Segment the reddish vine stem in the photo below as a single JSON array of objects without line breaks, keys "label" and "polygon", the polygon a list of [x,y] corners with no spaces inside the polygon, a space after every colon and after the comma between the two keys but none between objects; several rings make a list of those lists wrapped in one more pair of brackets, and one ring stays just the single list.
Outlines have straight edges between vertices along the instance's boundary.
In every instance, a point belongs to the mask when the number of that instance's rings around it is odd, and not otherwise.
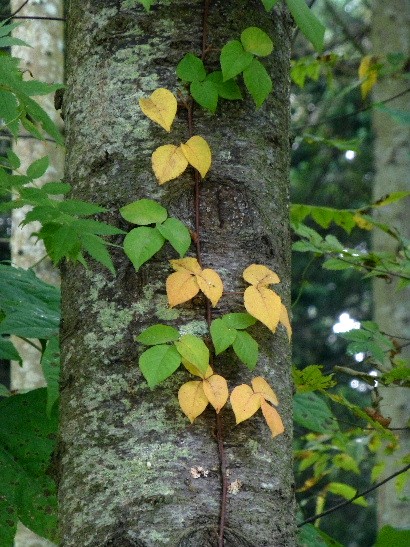
[{"label": "reddish vine stem", "polygon": [[[227,472],[226,457],[223,436],[223,427],[221,414],[216,413],[216,432],[222,487],[220,509],[220,515],[218,535],[218,547],[223,547],[224,543],[224,534],[226,518],[227,496],[228,485],[227,484]],[[194,241],[196,249],[196,254],[198,262],[202,268],[201,245],[201,221],[200,208],[201,186],[201,178],[199,172],[195,169],[194,178],[194,200],[195,222],[195,236]],[[201,57],[203,60],[207,53],[208,23],[210,0],[204,0],[204,4],[202,34],[202,48]],[[194,126],[193,113],[194,105],[191,97],[187,104],[187,116],[189,139],[194,135]],[[205,317],[209,329],[212,321],[212,312],[209,299],[206,299],[206,308]]]}]

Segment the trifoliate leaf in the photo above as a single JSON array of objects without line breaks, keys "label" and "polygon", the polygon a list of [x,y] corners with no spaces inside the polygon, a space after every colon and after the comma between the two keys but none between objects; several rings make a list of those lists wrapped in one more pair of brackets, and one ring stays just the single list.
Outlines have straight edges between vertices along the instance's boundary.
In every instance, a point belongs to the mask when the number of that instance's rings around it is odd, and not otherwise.
[{"label": "trifoliate leaf", "polygon": [[164,88],[157,88],[148,99],[142,97],[139,101],[141,109],[146,116],[169,132],[175,117],[177,110],[177,101],[172,92]]},{"label": "trifoliate leaf", "polygon": [[180,147],[186,159],[194,168],[198,170],[202,178],[204,178],[208,171],[211,165],[211,151],[206,140],[199,136],[192,136],[185,144],[181,144]]},{"label": "trifoliate leaf", "polygon": [[285,328],[286,329],[289,341],[290,341],[292,334],[292,330],[288,313],[287,309],[282,303],[281,306],[279,321]]},{"label": "trifoliate leaf", "polygon": [[268,426],[271,431],[273,438],[280,434],[284,432],[284,426],[280,416],[276,410],[263,399],[261,402],[261,409],[264,417]]},{"label": "trifoliate leaf", "polygon": [[192,82],[190,86],[190,92],[192,96],[197,103],[211,112],[215,113],[217,107],[218,99],[218,89],[216,84],[211,81],[207,79],[207,80],[201,82],[197,81]]},{"label": "trifoliate leaf", "polygon": [[205,372],[206,373],[201,372],[197,367],[185,359],[183,357],[182,362],[182,363],[187,370],[192,374],[196,376],[198,376],[204,379],[208,378],[213,375],[213,371],[211,367],[209,365]]},{"label": "trifoliate leaf", "polygon": [[166,281],[166,289],[168,301],[171,308],[175,306],[183,303],[192,299],[200,291],[198,284],[194,275],[188,271],[182,269],[169,275]]},{"label": "trifoliate leaf", "polygon": [[222,316],[221,318],[226,325],[231,328],[241,330],[253,325],[256,323],[256,319],[248,313],[230,313]]},{"label": "trifoliate leaf", "polygon": [[218,355],[224,351],[230,346],[232,345],[236,338],[237,334],[236,329],[228,326],[223,320],[218,318],[212,321],[210,328],[210,332],[215,350],[215,354]]},{"label": "trifoliate leaf", "polygon": [[156,228],[141,227],[131,230],[125,237],[123,245],[125,254],[127,255],[133,264],[136,271],[155,254],[161,249],[165,241],[163,237]]},{"label": "trifoliate leaf", "polygon": [[266,286],[270,284],[275,284],[280,282],[280,280],[276,273],[271,270],[263,265],[256,264],[252,264],[245,269],[243,273],[243,278],[249,283],[253,285],[259,285]]},{"label": "trifoliate leaf", "polygon": [[171,326],[167,325],[160,324],[156,324],[149,327],[143,331],[135,338],[137,342],[146,345],[154,345],[163,344],[177,340],[179,337],[179,331],[175,328]]},{"label": "trifoliate leaf", "polygon": [[205,269],[201,271],[201,273],[196,275],[196,279],[199,287],[206,297],[210,300],[213,307],[215,307],[220,299],[223,293],[223,284],[219,274],[215,271],[211,269]]},{"label": "trifoliate leaf", "polygon": [[223,76],[221,71],[217,71],[210,73],[207,77],[207,81],[211,81],[217,86],[218,95],[224,99],[231,100],[238,100],[243,98],[241,91],[238,85],[234,79],[231,79],[224,82],[223,80]]},{"label": "trifoliate leaf", "polygon": [[227,401],[229,396],[228,386],[226,381],[223,377],[219,375],[214,374],[203,381],[203,388],[205,395],[210,403],[218,414]]},{"label": "trifoliate leaf", "polygon": [[226,81],[238,75],[250,65],[253,59],[253,55],[250,53],[245,51],[241,43],[237,40],[230,41],[221,49],[220,62],[223,75],[223,80]]},{"label": "trifoliate leaf", "polygon": [[180,340],[175,342],[175,346],[182,357],[199,369],[203,374],[207,371],[209,364],[209,350],[203,340],[191,334],[188,334],[181,336]]},{"label": "trifoliate leaf", "polygon": [[169,261],[174,270],[179,271],[186,270],[194,274],[198,274],[201,273],[201,267],[199,264],[197,259],[192,257],[188,257],[181,259],[174,259]]},{"label": "trifoliate leaf", "polygon": [[190,246],[191,242],[191,236],[189,231],[185,225],[179,220],[173,217],[166,219],[163,223],[156,226],[158,230],[164,238],[168,240],[174,249],[178,252],[181,257],[185,255]]},{"label": "trifoliate leaf", "polygon": [[245,384],[235,387],[230,396],[230,400],[236,420],[236,425],[248,419],[255,414],[261,405],[261,397],[259,394],[255,394],[252,388]]},{"label": "trifoliate leaf", "polygon": [[270,402],[276,406],[279,404],[276,394],[263,377],[256,377],[251,380],[252,387],[255,393],[261,394],[264,398],[266,400]]},{"label": "trifoliate leaf", "polygon": [[123,218],[129,222],[140,225],[147,225],[155,223],[162,223],[167,217],[167,210],[158,203],[153,200],[147,199],[142,199],[129,204],[128,204],[120,209],[120,213]]},{"label": "trifoliate leaf", "polygon": [[139,359],[139,364],[141,371],[145,378],[150,388],[152,389],[171,375],[180,366],[181,360],[181,356],[174,346],[166,345],[155,345],[142,353]]},{"label": "trifoliate leaf", "polygon": [[266,99],[272,90],[273,86],[271,78],[265,68],[257,59],[253,59],[252,63],[244,70],[243,75],[245,84],[255,103],[256,107],[260,107]]},{"label": "trifoliate leaf", "polygon": [[202,381],[189,381],[181,386],[178,393],[178,398],[180,406],[182,410],[192,423],[199,415],[203,413],[208,404],[208,400],[204,392]]},{"label": "trifoliate leaf", "polygon": [[244,293],[244,303],[247,311],[266,326],[273,332],[275,332],[279,321],[281,310],[281,299],[275,292],[265,287],[266,286],[257,286],[259,287],[251,286],[246,289]]},{"label": "trifoliate leaf", "polygon": [[249,27],[241,33],[241,41],[243,45],[245,51],[249,52],[255,55],[263,57],[268,55],[272,52],[273,48],[273,43],[270,37],[263,31],[257,27]]},{"label": "trifoliate leaf", "polygon": [[188,162],[180,147],[173,145],[164,145],[157,148],[152,155],[152,167],[159,184],[162,184],[175,178],[184,172],[188,164]]},{"label": "trifoliate leaf", "polygon": [[176,70],[177,76],[182,80],[186,82],[192,82],[196,81],[200,82],[204,80],[206,76],[206,71],[204,66],[203,61],[196,56],[191,53],[187,53],[183,58],[178,64]]},{"label": "trifoliate leaf", "polygon": [[237,356],[250,370],[254,369],[258,361],[259,347],[257,343],[250,334],[245,331],[237,331],[236,337],[232,345],[234,351]]}]

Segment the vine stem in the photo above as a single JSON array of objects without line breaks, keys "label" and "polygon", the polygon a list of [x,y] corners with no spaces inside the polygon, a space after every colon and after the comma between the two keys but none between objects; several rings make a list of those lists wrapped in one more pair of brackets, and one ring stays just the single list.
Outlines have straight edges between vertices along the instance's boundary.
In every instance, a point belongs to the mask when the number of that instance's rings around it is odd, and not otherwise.
[{"label": "vine stem", "polygon": [[[227,509],[227,492],[228,490],[226,457],[224,445],[223,430],[223,424],[221,415],[217,412],[216,417],[216,433],[219,461],[221,480],[221,494],[218,539],[218,547],[223,547],[224,543],[224,535]],[[195,236],[194,241],[196,249],[196,254],[198,262],[202,268],[201,243],[201,218],[200,209],[201,187],[201,179],[199,171],[194,170],[194,203],[195,225]],[[202,50],[201,55],[202,61],[205,57],[207,52],[208,32],[209,28],[208,23],[210,0],[204,0],[204,4],[202,26]],[[194,116],[193,118],[194,104],[191,96],[187,104],[187,116],[189,139],[194,135]],[[205,317],[209,330],[212,320],[212,312],[209,299],[206,299],[206,304]]]}]

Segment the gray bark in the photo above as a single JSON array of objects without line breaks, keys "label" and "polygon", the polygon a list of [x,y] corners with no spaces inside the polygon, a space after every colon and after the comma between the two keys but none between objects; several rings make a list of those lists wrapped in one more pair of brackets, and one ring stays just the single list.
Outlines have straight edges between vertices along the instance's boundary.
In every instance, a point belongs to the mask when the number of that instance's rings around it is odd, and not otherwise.
[{"label": "gray bark", "polygon": [[[405,190],[410,191],[409,134],[408,125],[400,125],[386,113],[374,110],[373,123],[375,134],[375,152],[376,174],[374,186],[374,198],[378,199],[388,193]],[[374,3],[372,38],[373,54],[385,56],[389,53],[401,52],[408,56],[410,52],[410,12],[407,0],[395,0],[387,3],[379,0]],[[410,288],[397,292],[397,280],[389,284],[382,280],[375,280],[374,288],[375,319],[384,332],[410,339]],[[379,526],[388,525],[399,527],[407,527],[408,523],[410,491],[409,486],[399,497],[395,489],[395,481],[390,481],[378,490],[378,514]],[[384,415],[392,418],[391,427],[404,427],[407,423],[410,412],[410,402],[408,389],[393,386],[381,390],[382,397],[381,410]],[[377,214],[377,219],[396,229],[406,238],[410,238],[410,226],[408,213],[410,202],[408,198],[396,204],[380,209]],[[373,100],[378,101],[397,95],[408,87],[408,81],[395,78],[386,78],[378,83],[374,89]],[[391,455],[381,456],[381,460],[386,462],[385,477],[399,469],[399,460],[409,452],[410,436],[408,431],[400,431],[399,436],[400,449]],[[379,231],[374,233],[374,250],[396,252],[396,242]],[[408,95],[404,95],[385,105],[390,108],[404,111],[408,110]],[[403,349],[401,357],[409,359],[410,355],[409,346]]]},{"label": "gray bark", "polygon": [[[137,367],[141,348],[132,338],[152,323],[169,323],[188,333],[207,334],[202,299],[171,309],[166,305],[165,280],[171,271],[166,260],[177,257],[167,246],[136,273],[126,257],[116,249],[114,254],[118,274],[115,278],[94,263],[89,271],[66,263],[62,270],[63,310],[62,340],[63,366],[61,405],[61,473],[59,490],[62,546],[217,546],[221,488],[214,413],[209,409],[191,425],[178,408],[177,389],[190,376],[181,370],[151,392]],[[71,0],[67,12],[67,87],[64,103],[67,137],[66,180],[74,186],[75,196],[111,208],[106,219],[128,229],[118,216],[118,207],[141,198],[157,199],[192,229],[194,220],[192,171],[161,187],[156,183],[149,158],[156,146],[188,140],[186,112],[180,109],[170,135],[141,115],[137,98],[149,95],[156,87],[179,88],[174,68],[188,50],[200,56],[203,2],[180,0],[158,2],[148,15],[136,1]],[[289,102],[289,47],[290,21],[284,8],[278,7],[274,17],[266,15],[260,2],[231,1],[211,3],[209,19],[209,44],[218,49],[248,26],[258,25],[275,39],[275,51],[266,61],[274,81],[275,91],[263,107],[256,111],[248,95],[243,102],[223,102],[215,117],[195,107],[195,133],[207,139],[213,152],[213,164],[201,191],[202,264],[220,272],[227,291],[243,291],[242,271],[252,263],[266,264],[277,272],[283,281],[277,289],[289,305],[290,251],[288,224]],[[260,415],[236,427],[230,407],[223,410],[224,438],[230,484],[239,479],[243,486],[228,498],[225,546],[293,546],[295,529],[292,465],[292,401],[289,345],[283,328],[273,335],[261,326],[252,331],[260,343],[261,359],[252,375],[230,355],[215,361],[215,368],[227,377],[231,388],[262,374],[277,391],[286,432],[273,440]],[[231,311],[243,311],[240,294],[226,294],[212,316]],[[210,71],[217,69],[219,53],[211,52],[205,61]],[[195,480],[190,470],[199,465],[210,473]]]}]

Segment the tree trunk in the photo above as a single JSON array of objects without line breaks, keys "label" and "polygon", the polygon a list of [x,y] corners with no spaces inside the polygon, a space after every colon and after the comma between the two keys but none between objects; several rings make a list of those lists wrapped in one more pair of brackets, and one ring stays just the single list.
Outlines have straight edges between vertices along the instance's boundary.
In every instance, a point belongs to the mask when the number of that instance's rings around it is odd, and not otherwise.
[{"label": "tree trunk", "polygon": [[[149,325],[165,322],[179,327],[182,333],[208,334],[202,299],[170,310],[165,297],[165,279],[171,272],[167,259],[178,257],[167,246],[136,273],[127,258],[118,249],[113,252],[117,270],[116,278],[94,263],[89,271],[68,263],[62,269],[63,316],[62,333],[63,366],[61,391],[61,473],[59,489],[62,546],[217,546],[221,496],[221,476],[215,432],[215,413],[208,409],[191,425],[179,409],[176,392],[189,375],[181,370],[151,392],[138,369],[138,356],[142,350],[133,338]],[[201,55],[203,2],[196,0],[157,1],[149,14],[135,1],[71,0],[67,13],[67,88],[64,100],[67,140],[66,181],[73,185],[75,197],[99,203],[112,211],[105,219],[128,229],[118,216],[118,208],[140,198],[156,199],[194,231],[194,208],[192,171],[160,187],[155,181],[149,156],[157,146],[188,140],[187,112],[180,107],[170,135],[144,118],[137,101],[161,86],[177,92],[176,65],[187,51]],[[278,4],[274,16],[266,14],[260,1],[231,0],[210,5],[208,23],[210,51],[204,62],[210,71],[218,68],[219,49],[230,39],[238,39],[244,27],[259,26],[275,40],[274,54],[264,60],[274,81],[274,91],[264,106],[256,111],[248,95],[243,101],[223,101],[215,117],[199,108],[194,108],[194,132],[207,140],[213,152],[213,165],[202,186],[200,196],[202,263],[221,273],[226,291],[212,318],[229,311],[242,311],[243,270],[252,263],[264,264],[276,271],[282,280],[277,291],[289,305],[290,253],[288,221],[289,105],[289,39],[292,26],[286,10]],[[230,407],[222,411],[225,450],[231,488],[228,496],[225,546],[294,546],[294,501],[292,467],[292,398],[289,343],[282,327],[273,335],[261,325],[252,332],[260,344],[260,360],[252,375],[231,354],[213,363],[233,387],[261,374],[277,391],[286,432],[273,440],[260,414],[236,427]],[[203,467],[206,476],[194,477],[194,467]]]},{"label": "tree trunk", "polygon": [[[387,113],[374,110],[373,123],[375,134],[375,151],[376,173],[374,188],[374,196],[376,200],[388,193],[397,191],[410,190],[409,135],[408,125],[400,125]],[[410,12],[407,0],[395,0],[387,3],[382,0],[377,0],[374,5],[373,26],[372,35],[373,53],[384,57],[389,53],[402,53],[408,56],[410,52]],[[378,279],[374,283],[374,296],[375,318],[382,331],[410,339],[410,288],[398,292],[396,280],[390,284]],[[409,503],[405,501],[406,493],[397,494],[393,480],[378,489],[378,517],[380,527],[387,524],[397,527],[404,527],[408,526]],[[405,427],[410,413],[410,401],[407,389],[394,386],[380,390],[382,397],[381,410],[384,415],[392,418],[391,427]],[[403,237],[410,238],[410,226],[408,218],[409,198],[398,203],[378,210],[376,219],[399,231]],[[386,78],[378,83],[374,89],[373,100],[377,102],[398,95],[408,87],[408,83],[405,79],[401,81],[396,78]],[[385,477],[398,470],[398,461],[408,453],[410,441],[409,431],[399,431],[400,450],[381,458],[388,463],[384,473]],[[374,250],[395,252],[396,242],[379,231],[374,234]],[[389,108],[404,111],[408,110],[408,93],[386,104]],[[409,358],[410,353],[408,345],[402,352],[402,358]],[[410,490],[407,489],[407,501],[410,496]]]}]

